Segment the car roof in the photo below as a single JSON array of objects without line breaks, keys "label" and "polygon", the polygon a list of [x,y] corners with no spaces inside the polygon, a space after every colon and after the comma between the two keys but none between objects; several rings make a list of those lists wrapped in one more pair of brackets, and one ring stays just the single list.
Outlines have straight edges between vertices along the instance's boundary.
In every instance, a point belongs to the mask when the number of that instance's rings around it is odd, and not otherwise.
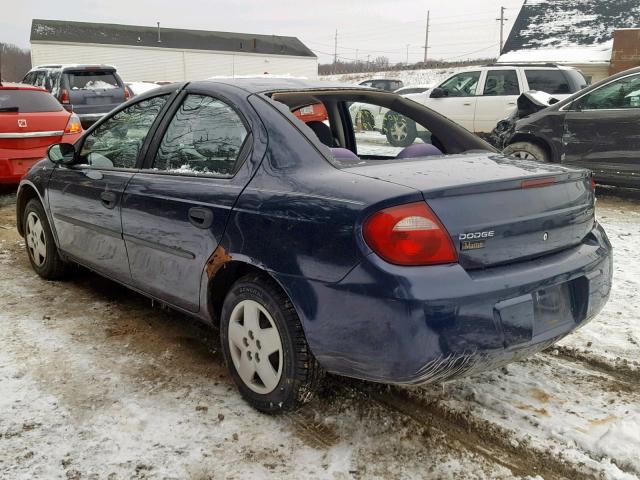
[{"label": "car roof", "polygon": [[39,87],[27,84],[10,82],[0,82],[0,90],[27,90],[47,92],[44,88]]},{"label": "car roof", "polygon": [[115,66],[103,64],[51,64],[49,65],[40,65],[35,67],[31,69],[31,71],[49,69],[59,69],[64,70],[68,69],[79,70],[117,70]]},{"label": "car roof", "polygon": [[395,78],[390,79],[388,78],[371,78],[373,79],[369,79],[361,80],[363,81],[359,83],[362,83],[372,81],[389,81],[398,82],[402,81],[402,80]]},{"label": "car roof", "polygon": [[371,89],[343,82],[339,82],[290,78],[264,78],[257,77],[253,78],[217,78],[190,83],[203,85],[217,83],[221,83],[238,87],[250,93],[258,93],[282,91],[321,90],[334,89],[367,91],[371,91]]}]

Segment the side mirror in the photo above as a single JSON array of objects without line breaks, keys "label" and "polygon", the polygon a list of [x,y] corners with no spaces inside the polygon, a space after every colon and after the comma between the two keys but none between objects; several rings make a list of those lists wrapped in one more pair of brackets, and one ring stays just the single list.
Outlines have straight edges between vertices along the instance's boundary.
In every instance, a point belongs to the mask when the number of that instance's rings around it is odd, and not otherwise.
[{"label": "side mirror", "polygon": [[53,144],[48,150],[47,155],[48,159],[54,164],[71,165],[76,162],[76,152],[75,147],[71,144],[67,143]]},{"label": "side mirror", "polygon": [[446,96],[446,92],[442,89],[437,87],[438,88],[435,88],[431,91],[430,98],[442,98]]}]

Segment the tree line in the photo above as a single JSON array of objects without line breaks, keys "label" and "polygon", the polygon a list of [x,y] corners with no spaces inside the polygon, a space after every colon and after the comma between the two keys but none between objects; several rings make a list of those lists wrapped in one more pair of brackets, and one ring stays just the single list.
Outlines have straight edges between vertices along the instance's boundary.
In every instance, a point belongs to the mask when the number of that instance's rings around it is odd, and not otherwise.
[{"label": "tree line", "polygon": [[0,43],[0,80],[5,81],[20,81],[31,68],[31,58],[29,49],[24,49],[12,44]]}]

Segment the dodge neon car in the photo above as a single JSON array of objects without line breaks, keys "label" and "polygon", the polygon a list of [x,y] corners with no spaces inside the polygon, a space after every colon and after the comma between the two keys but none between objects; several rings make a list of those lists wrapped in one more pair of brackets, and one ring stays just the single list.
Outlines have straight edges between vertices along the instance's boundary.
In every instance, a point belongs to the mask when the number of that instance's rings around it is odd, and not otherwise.
[{"label": "dodge neon car", "polygon": [[[412,385],[433,382],[496,367],[541,350],[592,319],[606,303],[611,287],[612,249],[604,231],[595,219],[593,182],[588,171],[507,158],[463,128],[423,106],[393,93],[337,84],[276,78],[193,82],[157,88],[126,103],[95,124],[74,144],[58,144],[27,174],[18,191],[17,222],[33,269],[44,279],[62,278],[75,262],[219,328],[221,346],[231,374],[243,397],[262,412],[291,410],[310,397],[325,371],[378,382]],[[402,114],[429,131],[428,142],[418,139],[406,148],[389,145],[381,133],[356,131],[348,106],[353,102],[368,103]],[[323,103],[329,119],[313,130],[290,113],[305,106]]]}]

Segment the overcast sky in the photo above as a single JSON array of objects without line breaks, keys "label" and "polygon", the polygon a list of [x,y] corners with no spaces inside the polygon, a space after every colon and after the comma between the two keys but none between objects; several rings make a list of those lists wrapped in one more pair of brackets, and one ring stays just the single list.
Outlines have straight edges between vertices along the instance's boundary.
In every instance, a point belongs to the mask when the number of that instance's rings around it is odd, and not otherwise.
[{"label": "overcast sky", "polygon": [[499,24],[496,20],[501,6],[507,7],[506,16],[505,40],[524,0],[350,0],[285,0],[267,2],[256,0],[217,1],[209,0],[86,0],[66,2],[46,0],[1,0],[3,4],[0,20],[0,41],[28,47],[31,22],[33,18],[111,23],[154,26],[158,20],[163,27],[183,28],[297,36],[317,53],[322,63],[332,61],[334,33],[338,29],[338,55],[345,59],[373,59],[377,56],[388,56],[392,62],[405,62],[409,45],[409,62],[416,62],[423,58],[427,10],[431,10],[430,57],[448,60],[497,56],[499,39]]}]

